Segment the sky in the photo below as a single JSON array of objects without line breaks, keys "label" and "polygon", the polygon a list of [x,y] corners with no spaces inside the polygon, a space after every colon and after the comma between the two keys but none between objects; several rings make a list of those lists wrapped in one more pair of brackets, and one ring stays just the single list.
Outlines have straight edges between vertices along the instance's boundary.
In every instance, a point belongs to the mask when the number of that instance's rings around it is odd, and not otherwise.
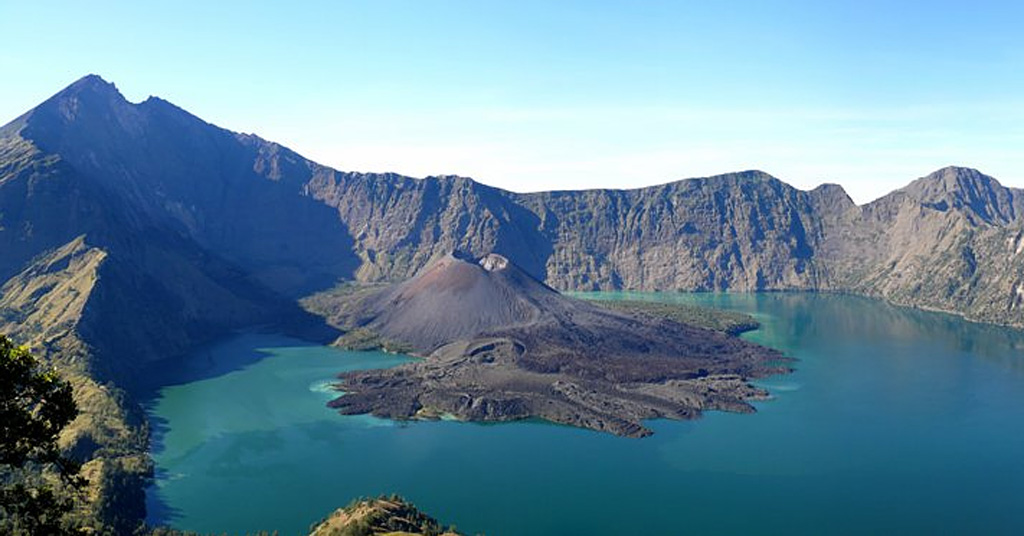
[{"label": "sky", "polygon": [[857,202],[867,202],[948,164],[975,167],[1009,185],[1024,186],[1024,2],[905,1],[675,2],[386,0],[303,2],[216,1],[74,2],[0,0],[0,124],[9,121],[85,74],[95,73],[112,82],[134,103],[158,95],[219,126],[275,140],[320,163],[351,171],[391,171],[413,176],[456,174],[515,191],[636,187],[748,169],[760,169],[805,190],[827,181],[842,184]]}]

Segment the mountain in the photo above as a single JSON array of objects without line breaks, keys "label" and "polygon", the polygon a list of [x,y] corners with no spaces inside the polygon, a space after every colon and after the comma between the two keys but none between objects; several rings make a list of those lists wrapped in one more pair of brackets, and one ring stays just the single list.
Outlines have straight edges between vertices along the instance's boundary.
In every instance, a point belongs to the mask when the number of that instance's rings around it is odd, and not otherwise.
[{"label": "mountain", "polygon": [[316,195],[337,208],[349,228],[361,230],[355,237],[355,250],[363,262],[357,276],[369,280],[409,278],[430,261],[454,249],[478,256],[493,250],[513,259],[532,275],[559,289],[747,289],[815,286],[819,278],[811,250],[821,231],[812,217],[817,205],[827,201],[826,196],[798,191],[761,172],[747,172],[635,190],[603,190],[525,194],[505,192],[459,177],[440,177],[422,181],[386,176],[357,176],[325,171],[325,177],[315,181]]},{"label": "mountain", "polygon": [[945,168],[869,204],[857,206],[838,185],[825,185],[810,191],[800,191],[764,173],[753,171],[676,182],[642,189],[517,194],[504,192],[461,178],[440,177],[421,181],[391,176],[358,176],[325,170],[313,193],[336,208],[349,228],[361,230],[354,237],[354,250],[361,260],[356,276],[366,282],[409,278],[430,261],[454,249],[476,256],[495,250],[520,264],[526,271],[558,290],[805,290],[851,292],[882,298],[896,303],[959,313],[970,319],[1024,327],[1022,256],[1021,190],[1002,187],[995,179],[966,168]]},{"label": "mountain", "polygon": [[68,446],[99,461],[88,467],[117,481],[121,465],[143,474],[146,444],[137,408],[123,392],[145,380],[148,364],[178,355],[238,327],[269,323],[305,326],[309,321],[295,300],[345,281],[386,282],[405,280],[454,250],[475,258],[497,252],[549,287],[559,290],[806,290],[852,292],[903,304],[958,313],[971,319],[1024,327],[1024,200],[1021,190],[1003,187],[993,178],[966,168],[944,168],[874,202],[858,206],[835,184],[802,192],[758,170],[680,181],[647,188],[518,194],[450,175],[417,180],[393,174],[342,172],[317,164],[276,143],[218,128],[157,97],[130,104],[112,84],[92,75],[78,81],[0,129],[0,328],[77,372],[86,411]]},{"label": "mountain", "polygon": [[310,175],[310,164],[286,149],[253,136],[238,135],[210,125],[165,101],[152,97],[139,104],[128,103],[113,86],[94,76],[84,77],[3,129],[36,146],[42,155],[55,156],[103,196],[105,205],[115,200],[123,205],[118,214],[129,214],[136,222],[184,237],[244,269],[262,283],[288,294],[330,282],[349,269],[350,235],[331,209],[301,194]]},{"label": "mountain", "polygon": [[444,256],[409,280],[364,296],[348,307],[348,318],[334,318],[338,322],[374,332],[382,339],[406,345],[414,352],[425,355],[450,342],[470,338],[487,331],[515,325],[529,325],[557,317],[570,316],[572,307],[583,302],[569,300],[529,275],[500,255],[490,253],[477,262],[455,253]]},{"label": "mountain", "polygon": [[750,412],[749,398],[762,398],[767,394],[747,383],[751,379],[786,371],[777,352],[714,331],[683,324],[658,314],[632,314],[563,295],[533,278],[503,256],[489,253],[478,260],[449,254],[407,281],[365,294],[342,296],[345,314],[331,317],[345,329],[358,328],[384,344],[400,346],[426,358],[390,369],[343,373],[340,388],[345,394],[330,404],[348,414],[368,413],[397,420],[450,414],[463,420],[500,421],[537,417],[550,421],[640,438],[651,433],[641,421],[656,418],[691,419],[710,409]]},{"label": "mountain", "polygon": [[850,210],[828,226],[820,257],[830,269],[829,289],[856,293],[881,298],[898,304],[959,313],[970,319],[1022,327],[1024,323],[1024,255],[1024,221],[1021,216],[1024,205],[1024,190],[1002,187],[996,180],[971,169],[949,167],[917,180],[907,186],[871,203]]},{"label": "mountain", "polygon": [[871,203],[857,207],[839,185],[824,185],[810,191],[800,191],[762,172],[753,171],[675,182],[650,188],[519,194],[505,192],[458,177],[429,178],[421,181],[397,176],[342,173],[322,168],[311,184],[312,195],[333,206],[350,229],[357,229],[352,250],[360,258],[356,278],[365,281],[400,280],[411,276],[433,259],[455,249],[477,256],[493,250],[507,256],[533,275],[558,290],[805,290],[855,292],[902,304],[954,312],[976,320],[1024,327],[1021,297],[1024,282],[1018,248],[1021,238],[1021,190],[1003,187],[994,179],[967,168],[945,168]]},{"label": "mountain", "polygon": [[[232,157],[207,143],[217,143],[217,133],[202,138],[201,122],[167,104],[152,99],[141,105],[129,105],[111,85],[95,77],[84,78],[0,130],[0,258],[0,329],[59,366],[72,381],[82,414],[61,438],[64,445],[86,462],[83,472],[102,487],[104,500],[92,505],[119,530],[131,531],[144,513],[143,481],[150,468],[141,410],[124,395],[146,381],[144,372],[151,363],[178,356],[233,329],[262,323],[298,324],[309,320],[284,290],[295,282],[285,261],[273,263],[273,248],[282,248],[283,240],[246,234],[245,239],[230,236],[232,232],[261,233],[274,226],[257,218],[250,228],[245,207],[258,200],[269,206],[277,191],[251,194],[233,211],[207,203],[226,194],[220,180],[229,180]],[[229,218],[226,223],[205,225],[198,219],[217,212]],[[246,251],[245,262],[266,262],[257,269],[241,265],[233,252]],[[318,277],[312,262],[292,270]],[[220,166],[212,183],[204,166]],[[282,211],[305,210],[301,203],[283,205]],[[274,214],[269,207],[252,207],[250,213]],[[223,251],[215,250],[219,240],[233,243]],[[283,219],[305,222],[302,215]],[[272,275],[277,287],[264,283]],[[204,183],[215,193],[202,192]]]},{"label": "mountain", "polygon": [[[275,143],[219,129],[156,97],[134,105],[124,100],[113,86],[92,75],[82,79],[6,127],[1,162],[18,161],[10,147],[28,142],[44,155],[58,155],[67,172],[89,177],[93,188],[109,190],[154,226],[173,231],[243,271],[251,280],[289,297],[307,294],[340,280],[391,281],[409,278],[431,262],[454,250],[477,256],[493,251],[508,257],[532,276],[559,290],[831,290],[867,294],[902,303],[957,312],[981,320],[1024,326],[1015,291],[1021,280],[1013,269],[984,272],[973,287],[961,261],[965,244],[952,243],[971,234],[970,255],[993,255],[991,264],[979,256],[976,265],[1006,264],[1008,249],[998,246],[996,235],[1010,242],[1021,225],[1021,194],[974,170],[948,167],[867,205],[856,206],[837,184],[802,192],[762,172],[749,171],[630,190],[602,190],[516,194],[450,175],[416,180],[393,174],[340,172],[312,162]],[[12,256],[0,278],[25,265],[25,254]],[[78,221],[35,223],[83,228]],[[976,299],[981,286],[999,289]]]}]

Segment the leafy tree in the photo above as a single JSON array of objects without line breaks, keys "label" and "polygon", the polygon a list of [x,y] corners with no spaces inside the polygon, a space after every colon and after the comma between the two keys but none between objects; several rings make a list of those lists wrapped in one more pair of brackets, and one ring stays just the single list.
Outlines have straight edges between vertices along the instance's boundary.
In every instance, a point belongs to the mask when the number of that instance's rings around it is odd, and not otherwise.
[{"label": "leafy tree", "polygon": [[33,535],[75,533],[66,518],[73,506],[73,499],[64,490],[79,490],[85,482],[78,475],[80,465],[62,455],[57,443],[58,435],[76,416],[78,412],[70,384],[60,378],[54,370],[46,368],[24,347],[18,347],[7,337],[0,335],[0,533]]}]

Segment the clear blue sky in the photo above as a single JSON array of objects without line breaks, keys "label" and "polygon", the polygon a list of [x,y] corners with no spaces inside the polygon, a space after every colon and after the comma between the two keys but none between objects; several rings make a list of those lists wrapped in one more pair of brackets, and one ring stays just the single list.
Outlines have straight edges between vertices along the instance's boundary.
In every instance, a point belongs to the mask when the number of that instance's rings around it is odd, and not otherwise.
[{"label": "clear blue sky", "polygon": [[802,188],[837,181],[862,203],[949,163],[976,167],[1011,185],[1024,186],[1024,3],[975,1],[741,2],[372,1],[288,2],[65,2],[0,0],[0,122],[8,121],[84,74],[96,73],[115,83],[131,101],[159,95],[218,125],[276,140],[318,161],[344,170],[395,171],[417,176],[452,172],[518,191],[558,188],[629,187],[750,168],[762,169]]}]

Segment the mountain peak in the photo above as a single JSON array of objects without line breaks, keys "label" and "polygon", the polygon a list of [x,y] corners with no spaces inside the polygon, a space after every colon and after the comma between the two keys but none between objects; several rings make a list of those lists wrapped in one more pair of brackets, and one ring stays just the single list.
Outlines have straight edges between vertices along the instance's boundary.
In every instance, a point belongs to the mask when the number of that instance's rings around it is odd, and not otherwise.
[{"label": "mountain peak", "polygon": [[844,211],[857,205],[849,196],[845,190],[841,185],[832,183],[823,183],[809,192],[812,199],[821,206],[823,210],[838,212]]},{"label": "mountain peak", "polygon": [[46,151],[59,153],[66,159],[74,161],[71,155],[103,154],[117,152],[120,145],[113,140],[119,137],[137,138],[141,135],[142,119],[137,106],[127,101],[115,85],[94,74],[80,78],[5,127],[8,132],[12,131]]},{"label": "mountain peak", "polygon": [[904,189],[909,193],[919,193],[932,194],[940,192],[952,193],[973,190],[989,190],[1002,188],[1000,184],[995,179],[972,168],[956,166],[947,166],[914,181]]},{"label": "mountain peak", "polygon": [[69,85],[39,106],[44,106],[48,103],[59,102],[65,102],[69,100],[82,100],[87,101],[91,104],[102,102],[107,104],[114,103],[128,103],[114,84],[95,74],[88,74]]},{"label": "mountain peak", "polygon": [[960,209],[972,213],[982,220],[989,223],[1007,223],[1016,219],[1017,211],[1013,194],[995,179],[972,168],[953,166],[947,166],[913,182],[901,191],[928,207],[938,210]]},{"label": "mountain peak", "polygon": [[0,137],[17,134],[23,130],[25,126],[32,122],[51,122],[55,119],[60,122],[69,122],[77,118],[83,109],[93,108],[98,104],[108,107],[113,103],[119,102],[128,103],[113,84],[94,74],[89,74],[72,83],[37,106],[0,128]]},{"label": "mountain peak", "polygon": [[67,125],[83,121],[92,125],[98,118],[123,114],[130,104],[113,84],[94,74],[89,74],[72,83],[10,124],[4,129],[16,128],[21,131],[23,136],[36,141],[35,137],[43,133],[51,134]]},{"label": "mountain peak", "polygon": [[947,183],[962,183],[968,181],[996,181],[992,178],[973,168],[951,165],[937,170],[923,178],[923,180],[940,181]]},{"label": "mountain peak", "polygon": [[66,89],[75,88],[85,88],[97,90],[110,90],[117,91],[116,86],[112,83],[107,81],[97,74],[88,74],[69,85]]},{"label": "mountain peak", "polygon": [[441,345],[475,335],[488,329],[525,323],[557,309],[557,302],[566,300],[558,293],[519,269],[503,255],[490,253],[477,260],[454,254],[446,255],[425,268],[412,278],[383,290],[361,308],[375,319],[364,324],[387,339],[407,343],[423,354],[428,354]]}]

